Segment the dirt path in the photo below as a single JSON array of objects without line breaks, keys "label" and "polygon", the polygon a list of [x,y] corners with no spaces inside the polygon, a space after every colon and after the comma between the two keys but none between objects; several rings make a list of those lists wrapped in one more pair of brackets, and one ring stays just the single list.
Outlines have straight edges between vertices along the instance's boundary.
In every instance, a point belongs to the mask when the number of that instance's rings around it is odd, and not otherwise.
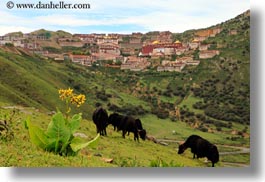
[{"label": "dirt path", "polygon": [[237,163],[227,162],[223,162],[221,163],[225,166],[223,167],[250,167],[250,165],[249,164],[241,163]]},{"label": "dirt path", "polygon": [[239,150],[237,151],[225,152],[221,152],[218,154],[223,155],[230,155],[241,154],[245,154],[250,153],[250,148],[236,146],[226,145],[216,145],[219,146],[230,148]]},{"label": "dirt path", "polygon": [[38,110],[33,107],[29,107],[17,106],[3,106],[0,108],[7,109],[14,109],[19,110],[19,111],[24,113],[27,114],[31,114],[36,110]]}]

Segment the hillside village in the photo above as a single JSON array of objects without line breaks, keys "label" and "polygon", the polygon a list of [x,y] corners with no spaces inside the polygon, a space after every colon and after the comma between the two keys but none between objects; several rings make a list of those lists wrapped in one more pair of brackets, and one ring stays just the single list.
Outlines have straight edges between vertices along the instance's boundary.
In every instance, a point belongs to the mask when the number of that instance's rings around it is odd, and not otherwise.
[{"label": "hillside village", "polygon": [[[209,29],[196,31],[192,40],[186,42],[182,42],[178,40],[174,40],[174,35],[171,31],[157,32],[150,32],[146,34],[139,33],[125,34],[98,34],[94,33],[90,34],[76,34],[72,35],[68,33],[66,34],[56,36],[52,36],[49,31],[42,30],[31,33],[24,34],[20,32],[7,34],[3,36],[0,36],[0,46],[13,46],[22,48],[32,53],[37,54],[47,59],[49,58],[59,62],[68,59],[72,62],[86,66],[104,66],[116,68],[123,70],[142,71],[152,68],[158,71],[176,71],[181,72],[185,66],[192,65],[196,66],[200,64],[200,59],[209,59],[221,53],[217,50],[211,49],[211,44],[205,44],[202,42],[210,37],[214,37],[223,30],[219,27]],[[68,51],[63,52],[57,50],[60,48],[68,48]],[[230,34],[237,34],[234,30]],[[56,42],[57,47],[54,46],[53,42]],[[80,51],[72,51],[72,49],[78,50]]]}]

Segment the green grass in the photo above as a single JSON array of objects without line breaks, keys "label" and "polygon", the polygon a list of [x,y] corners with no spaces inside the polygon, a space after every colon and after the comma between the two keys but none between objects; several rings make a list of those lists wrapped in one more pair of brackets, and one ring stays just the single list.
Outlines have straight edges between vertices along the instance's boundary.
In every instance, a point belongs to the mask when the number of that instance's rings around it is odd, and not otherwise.
[{"label": "green grass", "polygon": [[219,145],[218,147],[218,151],[221,152],[236,152],[241,150],[237,148],[232,148],[229,146],[225,146]]},{"label": "green grass", "polygon": [[113,93],[118,97],[118,99],[116,98],[111,98],[114,103],[116,103],[121,106],[122,105],[130,104],[131,105],[140,106],[140,105],[145,109],[150,111],[150,106],[145,102],[131,95],[124,93],[120,92],[118,93],[117,91],[109,89],[107,89],[106,92]]},{"label": "green grass", "polygon": [[[143,123],[144,129],[145,127],[148,132],[148,134],[161,139],[173,139],[179,141],[183,141],[187,139],[189,135],[195,134],[199,135],[212,142],[216,144],[228,145],[245,146],[249,146],[249,139],[240,138],[235,141],[233,141],[229,139],[226,138],[228,137],[232,137],[234,136],[229,133],[219,132],[211,133],[199,131],[200,130],[190,127],[189,125],[184,122],[179,121],[175,122],[173,122],[169,119],[158,119],[156,116],[152,115],[146,115],[140,118]],[[173,131],[175,131],[174,135]]]},{"label": "green grass", "polygon": [[[132,133],[130,136],[126,136],[126,139],[122,138],[121,133],[114,132],[112,127],[107,127],[108,136],[100,138],[98,146],[94,149],[89,148],[83,149],[76,157],[63,157],[47,152],[35,147],[30,141],[28,133],[24,126],[24,119],[30,115],[32,123],[36,124],[43,128],[46,128],[51,117],[46,114],[39,112],[32,108],[25,108],[16,115],[16,119],[13,121],[14,127],[13,126],[14,134],[14,139],[10,141],[6,141],[0,140],[1,149],[0,154],[0,161],[2,166],[31,167],[117,167],[121,166],[128,167],[146,167],[150,166],[151,162],[159,158],[168,163],[172,162],[180,166],[203,166],[199,162],[191,160],[177,154],[176,150],[172,150],[170,148],[156,144],[150,141],[146,141],[134,142]],[[79,131],[87,135],[91,140],[96,134],[96,128],[92,121],[83,120]],[[105,162],[104,159],[113,159],[112,163]],[[3,112],[9,112],[9,110],[0,110]],[[100,153],[100,157],[94,155]]]},{"label": "green grass", "polygon": [[196,102],[204,101],[200,98],[197,98],[191,95],[188,96],[188,97],[183,100],[179,106],[182,107],[183,107],[185,104],[187,108],[191,111],[195,112],[197,114],[201,114],[205,112],[202,110],[194,109],[193,106]]},{"label": "green grass", "polygon": [[173,103],[174,104],[182,98],[178,97],[175,97],[177,96],[170,97],[162,96],[160,97],[161,101],[166,102]]},{"label": "green grass", "polygon": [[[194,160],[192,159],[192,155],[189,150],[182,155],[177,155],[178,143],[172,143],[168,146],[164,146],[148,141],[135,142],[133,139],[133,133],[123,139],[120,132],[113,131],[113,127],[109,126],[107,129],[108,137],[100,137],[99,143],[96,148],[88,148],[81,150],[77,156],[71,157],[63,157],[47,152],[35,147],[30,141],[28,133],[24,126],[24,122],[25,118],[30,117],[32,122],[43,128],[46,128],[50,121],[51,117],[45,113],[40,112],[34,108],[28,108],[20,107],[20,111],[16,116],[13,122],[14,140],[8,141],[0,140],[1,149],[0,154],[0,161],[3,166],[30,167],[122,167],[147,167],[162,160],[165,166],[170,164],[176,166],[203,167],[210,166],[210,163],[205,163],[204,159]],[[142,118],[144,128],[148,131],[148,135],[154,136],[157,138],[167,138],[182,141],[192,133],[201,135],[205,138],[210,138],[212,142],[220,144],[225,141],[222,134],[213,134],[200,132],[197,130],[191,128],[182,122],[172,122],[168,120],[158,120],[154,115],[148,115]],[[88,140],[96,136],[96,130],[95,126],[91,120],[82,120],[80,129],[77,132],[83,133],[88,136]],[[240,155],[224,157],[224,162],[230,161],[237,161],[242,162]],[[12,109],[1,109],[0,116],[1,116],[12,111]],[[218,147],[221,152],[234,150],[224,147]],[[105,162],[105,159],[113,159],[112,163]],[[176,135],[172,135],[172,129],[176,131]],[[223,166],[222,161],[216,165],[219,166]],[[248,162],[247,157],[244,157],[246,163]],[[6,106],[3,102],[0,106]],[[225,144],[231,144],[228,140]],[[101,156],[95,156],[99,154]]]},{"label": "green grass", "polygon": [[246,164],[250,164],[250,155],[248,154],[242,154],[238,155],[225,155],[221,156],[221,161],[224,162],[239,163]]}]

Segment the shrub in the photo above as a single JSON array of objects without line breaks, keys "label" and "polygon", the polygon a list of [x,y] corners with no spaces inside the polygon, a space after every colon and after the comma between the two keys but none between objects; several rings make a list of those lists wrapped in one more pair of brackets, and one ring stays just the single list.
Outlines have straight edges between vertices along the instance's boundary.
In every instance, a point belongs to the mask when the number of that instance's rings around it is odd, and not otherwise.
[{"label": "shrub", "polygon": [[85,102],[85,96],[81,94],[79,95],[74,94],[72,88],[67,90],[59,90],[60,98],[66,102],[66,112],[65,116],[59,111],[53,115],[52,119],[47,128],[46,131],[43,130],[37,126],[31,123],[30,119],[28,118],[25,123],[25,127],[28,129],[31,142],[46,151],[53,152],[60,155],[65,156],[73,156],[77,154],[81,149],[88,146],[92,147],[96,145],[99,138],[98,134],[93,140],[89,141],[85,141],[78,137],[74,137],[74,134],[79,127],[80,123],[82,119],[82,113],[74,114],[69,120],[69,115],[71,108],[69,104],[73,104],[78,107]]},{"label": "shrub", "polygon": [[158,118],[163,119],[165,119],[169,117],[169,112],[168,111],[161,108],[155,108],[153,107],[151,111],[153,115],[154,113]]},{"label": "shrub", "polygon": [[217,132],[218,131],[222,131],[222,128],[220,127],[216,127]]},{"label": "shrub", "polygon": [[177,122],[178,118],[175,116],[171,116],[170,119],[172,122]]},{"label": "shrub", "polygon": [[197,128],[201,131],[204,132],[208,132],[208,129],[202,124]]},{"label": "shrub", "polygon": [[105,94],[107,93],[103,90],[101,91],[97,91],[96,93],[96,97],[101,100],[104,101],[108,101],[109,97],[111,97],[111,95],[109,94]]},{"label": "shrub", "polygon": [[128,115],[144,115],[147,111],[140,105],[135,106],[130,104],[125,105],[122,107],[120,107],[114,104],[109,103],[108,105],[108,109],[112,111],[122,113]]},{"label": "shrub", "polygon": [[5,46],[10,47],[14,47],[14,44],[12,43],[5,43]]}]

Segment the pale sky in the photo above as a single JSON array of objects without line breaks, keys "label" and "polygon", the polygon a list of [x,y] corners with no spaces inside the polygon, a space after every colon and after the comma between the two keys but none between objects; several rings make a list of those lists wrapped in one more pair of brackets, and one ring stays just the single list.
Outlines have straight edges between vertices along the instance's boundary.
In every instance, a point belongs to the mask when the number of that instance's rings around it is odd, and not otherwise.
[{"label": "pale sky", "polygon": [[88,3],[92,7],[89,9],[76,10],[70,9],[65,10],[29,9],[17,9],[16,4],[21,3],[39,3],[39,1],[43,3],[50,3],[50,1],[57,3],[61,0],[14,0],[15,6],[13,9],[8,9],[6,5],[10,0],[0,0],[0,36],[10,32],[19,31],[26,33],[42,28],[53,31],[62,30],[72,33],[124,33],[141,32],[145,33],[149,31],[164,31],[168,30],[172,32],[182,32],[186,30],[193,29],[203,28],[223,22],[232,18],[242,13],[250,8],[250,1],[240,0],[159,0],[134,0],[130,1],[126,0],[65,0],[64,3]]}]

